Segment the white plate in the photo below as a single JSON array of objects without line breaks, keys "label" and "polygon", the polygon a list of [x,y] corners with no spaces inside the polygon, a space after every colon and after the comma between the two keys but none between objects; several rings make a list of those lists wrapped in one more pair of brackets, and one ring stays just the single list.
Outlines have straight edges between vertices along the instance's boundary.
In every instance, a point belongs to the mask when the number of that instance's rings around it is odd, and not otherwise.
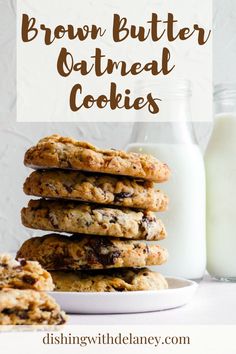
[{"label": "white plate", "polygon": [[133,313],[155,311],[166,310],[182,306],[188,303],[192,298],[196,290],[198,285],[196,282],[179,278],[166,277],[169,285],[169,289],[154,291],[117,292],[86,292],[82,293],[74,292],[50,292],[50,293],[60,305],[62,309],[68,313],[93,314],[104,314],[127,313]]}]

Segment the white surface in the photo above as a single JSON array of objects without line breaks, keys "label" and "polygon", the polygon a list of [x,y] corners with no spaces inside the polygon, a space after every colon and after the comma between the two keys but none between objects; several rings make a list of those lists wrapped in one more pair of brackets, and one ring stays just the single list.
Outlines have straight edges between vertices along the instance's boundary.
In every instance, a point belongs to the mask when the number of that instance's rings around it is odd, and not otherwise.
[{"label": "white surface", "polygon": [[195,282],[179,278],[175,278],[167,277],[169,288],[167,289],[156,291],[143,291],[111,293],[101,292],[86,293],[66,292],[52,292],[50,293],[56,300],[60,304],[62,309],[68,313],[104,314],[105,313],[111,314],[118,313],[132,313],[165,310],[182,306],[191,300],[198,286]]},{"label": "white surface", "polygon": [[200,284],[194,297],[190,303],[182,307],[170,310],[137,314],[109,315],[70,315],[70,319],[69,324],[92,325],[160,325],[220,325],[236,325],[236,319],[235,313],[236,303],[236,283],[222,283],[211,280],[207,277]]},{"label": "white surface", "polygon": [[236,114],[219,114],[216,118],[212,136],[206,152],[207,199],[207,234],[208,256],[208,271],[214,276],[222,278],[227,277],[232,277],[236,279],[236,262],[235,258],[236,240],[235,234],[236,226],[235,209],[236,211],[236,170],[235,166],[236,146]]},{"label": "white surface", "polygon": [[193,279],[201,279],[205,271],[206,263],[205,224],[205,173],[203,159],[198,146],[188,142],[185,144],[130,144],[127,150],[132,151],[150,154],[158,158],[168,164],[171,168],[172,175],[168,183],[156,187],[164,189],[170,200],[170,204],[167,213],[158,213],[168,232],[168,236],[161,244],[167,248],[170,256],[167,263],[161,267],[161,272],[165,275],[176,276]]}]

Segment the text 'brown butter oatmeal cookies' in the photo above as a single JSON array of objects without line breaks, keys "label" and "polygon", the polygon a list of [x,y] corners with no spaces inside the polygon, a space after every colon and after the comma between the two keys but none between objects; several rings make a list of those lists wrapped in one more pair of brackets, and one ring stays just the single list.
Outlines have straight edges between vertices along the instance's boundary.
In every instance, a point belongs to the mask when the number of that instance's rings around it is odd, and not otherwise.
[{"label": "text 'brown butter oatmeal cookies'", "polygon": [[47,200],[41,199],[39,200],[31,200],[26,208],[23,208],[21,213],[23,225],[30,228],[52,231],[62,231],[72,233],[81,233],[105,236],[121,237],[133,239],[160,240],[166,238],[166,232],[163,224],[151,211],[136,211],[128,209],[124,209],[101,207],[94,205],[81,204],[76,202]]},{"label": "text 'brown butter oatmeal cookies'", "polygon": [[168,255],[167,250],[157,245],[148,245],[144,242],[113,238],[77,235],[71,236],[67,236],[56,234],[52,234],[41,237],[31,238],[23,243],[17,254],[17,258],[23,257],[30,260],[37,260],[45,269],[52,270],[69,270],[92,269],[102,269],[128,267],[143,267],[153,265],[160,265],[166,262]]},{"label": "text 'brown butter oatmeal cookies'", "polygon": [[58,135],[53,135],[40,140],[36,146],[30,148],[25,155],[24,162],[26,166],[37,169],[46,168],[54,168],[78,170],[129,176],[150,180],[156,182],[163,182],[168,180],[170,173],[168,166],[150,155],[127,152],[115,150],[106,150],[100,149],[86,142],[80,142],[68,137],[62,137]]},{"label": "text 'brown butter oatmeal cookies'", "polygon": [[0,254],[0,290],[4,288],[32,289],[40,291],[51,291],[55,288],[50,274],[45,270],[44,270],[38,262],[27,261],[24,259],[20,259],[19,261],[15,261],[10,255],[4,254]]},{"label": "text 'brown butter oatmeal cookies'", "polygon": [[168,288],[168,284],[164,277],[160,273],[154,272],[146,268],[138,269],[134,269],[126,269],[112,270],[114,269],[100,271],[80,271],[74,272],[52,271],[51,274],[56,286],[55,291],[82,292],[119,292],[134,291],[157,290],[166,289]]},{"label": "text 'brown butter oatmeal cookies'", "polygon": [[67,317],[63,311],[61,311],[59,306],[51,296],[46,293],[32,290],[6,289],[0,290],[0,325],[61,325],[65,323],[67,319]]},{"label": "text 'brown butter oatmeal cookies'", "polygon": [[116,176],[101,174],[94,174],[75,171],[57,170],[39,170],[33,172],[26,180],[24,184],[24,191],[27,195],[31,195],[46,198],[58,198],[82,201],[102,204],[133,208],[146,209],[154,211],[166,211],[168,204],[168,198],[164,193],[154,188],[154,183],[150,181],[139,180],[126,177]]}]

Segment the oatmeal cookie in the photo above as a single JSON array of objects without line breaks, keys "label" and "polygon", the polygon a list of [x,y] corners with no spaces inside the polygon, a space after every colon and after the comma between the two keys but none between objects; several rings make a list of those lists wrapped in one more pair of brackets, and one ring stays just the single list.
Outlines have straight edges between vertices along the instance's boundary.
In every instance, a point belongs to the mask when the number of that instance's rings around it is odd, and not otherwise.
[{"label": "oatmeal cookie", "polygon": [[164,277],[160,273],[154,272],[146,268],[139,269],[131,268],[127,269],[111,270],[85,271],[79,271],[75,272],[69,271],[68,272],[62,271],[52,271],[51,274],[56,286],[55,291],[82,292],[119,292],[134,291],[155,290],[168,289],[168,284]]},{"label": "oatmeal cookie", "polygon": [[19,259],[19,261],[14,260],[10,255],[4,254],[0,254],[0,291],[4,288],[32,289],[40,291],[51,291],[55,288],[50,274],[45,270],[41,266],[38,262],[27,261],[24,259]]},{"label": "oatmeal cookie", "polygon": [[39,170],[33,172],[26,180],[24,184],[24,191],[27,195],[31,195],[46,198],[58,198],[110,205],[133,208],[146,209],[153,211],[166,211],[168,204],[168,198],[164,193],[154,188],[154,183],[150,181],[138,180],[125,177],[100,174],[94,174],[75,171],[57,170]]},{"label": "oatmeal cookie", "polygon": [[51,296],[46,293],[33,290],[5,289],[0,291],[0,325],[60,325],[66,323],[67,317],[63,311],[61,311],[59,306]]},{"label": "oatmeal cookie", "polygon": [[151,155],[120,151],[118,150],[106,150],[100,149],[86,142],[77,141],[71,138],[57,135],[53,135],[44,138],[39,141],[36,146],[31,147],[25,154],[24,162],[26,166],[36,169],[55,168],[77,170],[87,171],[128,176],[150,180],[156,182],[162,182],[167,181],[170,175],[170,171],[167,165],[161,162]]},{"label": "oatmeal cookie", "polygon": [[166,262],[168,255],[167,250],[157,245],[148,245],[144,242],[113,238],[79,235],[67,236],[56,234],[50,234],[42,237],[34,237],[24,242],[17,254],[17,258],[24,258],[28,260],[34,260],[39,262],[46,270],[69,270],[92,269],[102,269],[128,267],[143,267],[153,265],[159,265]]},{"label": "oatmeal cookie", "polygon": [[154,213],[150,211],[138,211],[127,209],[110,208],[94,205],[90,205],[62,200],[58,201],[41,199],[39,200],[31,200],[26,208],[22,208],[22,221],[23,225],[30,228],[52,231],[59,231],[73,233],[81,233],[105,236],[122,237],[132,239],[161,240],[166,237],[165,227],[161,221],[155,217]]}]

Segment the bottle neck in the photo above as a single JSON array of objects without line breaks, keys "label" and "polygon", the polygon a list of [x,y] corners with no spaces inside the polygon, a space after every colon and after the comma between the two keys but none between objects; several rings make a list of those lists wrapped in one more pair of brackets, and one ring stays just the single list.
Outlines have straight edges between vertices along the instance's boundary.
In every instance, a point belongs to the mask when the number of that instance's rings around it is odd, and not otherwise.
[{"label": "bottle neck", "polygon": [[227,83],[229,84],[224,84],[218,85],[215,87],[214,98],[214,111],[216,115],[225,113],[232,114],[236,116],[236,84],[235,84]]},{"label": "bottle neck", "polygon": [[197,142],[193,130],[192,124],[185,122],[158,122],[154,123],[135,123],[134,126],[131,138],[131,142],[135,143],[156,144],[196,144]]},{"label": "bottle neck", "polygon": [[236,116],[236,98],[235,96],[235,100],[229,99],[231,100],[218,100],[214,102],[214,111],[215,115],[226,114],[231,114]]},{"label": "bottle neck", "polygon": [[160,122],[158,115],[155,122],[148,122],[148,117],[146,122],[138,122],[134,124],[131,140],[134,143],[146,143],[177,144],[196,144],[197,142],[193,130],[193,126],[191,121],[190,108],[190,104],[188,98],[182,98],[169,101],[165,106],[166,108],[162,113],[161,121]]}]

